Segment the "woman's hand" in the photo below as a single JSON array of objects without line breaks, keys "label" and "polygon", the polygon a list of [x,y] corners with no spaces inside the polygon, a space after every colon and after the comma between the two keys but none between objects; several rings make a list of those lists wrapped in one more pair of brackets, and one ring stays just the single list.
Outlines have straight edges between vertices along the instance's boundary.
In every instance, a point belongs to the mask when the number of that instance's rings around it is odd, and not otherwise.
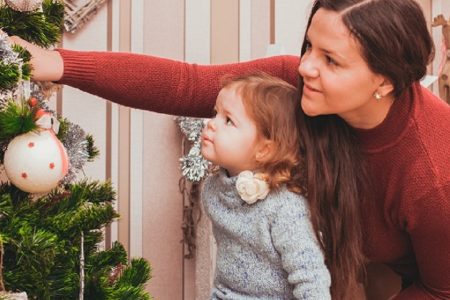
[{"label": "woman's hand", "polygon": [[25,48],[29,51],[32,56],[32,58],[30,62],[32,67],[32,79],[36,81],[56,81],[60,80],[63,74],[64,68],[63,61],[61,56],[58,51],[48,50],[40,47],[30,43],[16,36],[9,37],[11,44],[17,44]]}]

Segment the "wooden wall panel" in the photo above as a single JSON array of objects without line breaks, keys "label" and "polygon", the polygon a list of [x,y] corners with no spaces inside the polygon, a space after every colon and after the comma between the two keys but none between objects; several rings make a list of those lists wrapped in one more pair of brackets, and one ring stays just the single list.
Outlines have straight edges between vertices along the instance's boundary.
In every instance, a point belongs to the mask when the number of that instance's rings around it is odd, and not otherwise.
[{"label": "wooden wall panel", "polygon": [[[183,299],[183,259],[182,230],[181,231],[183,204],[178,188],[178,181],[180,177],[178,160],[181,154],[180,134],[172,116],[149,112],[145,112],[143,122],[143,175],[143,221],[143,246],[142,253],[145,258],[149,259],[153,267],[153,277],[149,285],[149,290],[155,299]],[[144,6],[143,49],[144,53],[180,60],[184,60],[185,0],[168,0],[164,1],[146,0]]]},{"label": "wooden wall panel", "polygon": [[223,63],[236,62],[239,60],[239,0],[211,0],[211,64]]}]

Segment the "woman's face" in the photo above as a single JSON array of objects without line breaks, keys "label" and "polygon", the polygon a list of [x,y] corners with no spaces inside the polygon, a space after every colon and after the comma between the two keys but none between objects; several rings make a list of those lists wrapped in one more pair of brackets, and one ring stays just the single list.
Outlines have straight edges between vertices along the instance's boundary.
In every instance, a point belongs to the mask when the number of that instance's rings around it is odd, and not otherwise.
[{"label": "woman's face", "polygon": [[354,127],[365,128],[374,127],[375,119],[380,119],[379,114],[385,113],[381,120],[382,121],[387,113],[384,100],[376,101],[373,94],[383,85],[384,80],[383,76],[373,73],[360,53],[360,46],[356,39],[352,37],[349,31],[342,21],[339,13],[320,8],[313,17],[307,32],[308,48],[302,57],[298,71],[303,78],[304,84],[301,104],[305,113],[310,116],[337,114]]}]

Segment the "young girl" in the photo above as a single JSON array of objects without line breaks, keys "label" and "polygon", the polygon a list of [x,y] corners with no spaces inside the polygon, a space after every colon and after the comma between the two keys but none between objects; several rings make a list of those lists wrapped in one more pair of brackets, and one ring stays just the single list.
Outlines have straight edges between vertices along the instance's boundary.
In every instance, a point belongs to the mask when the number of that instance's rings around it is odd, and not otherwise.
[{"label": "young girl", "polygon": [[297,182],[302,163],[299,159],[299,136],[296,124],[296,113],[299,109],[298,93],[294,87],[283,81],[263,74],[257,74],[228,80],[223,86],[217,98],[215,107],[216,115],[208,123],[202,133],[202,155],[216,165],[220,166],[220,170],[205,181],[202,197],[204,207],[212,222],[214,235],[217,243],[216,271],[212,299],[330,299],[330,275],[326,267],[322,251],[312,226],[307,201],[298,193],[304,190]]}]

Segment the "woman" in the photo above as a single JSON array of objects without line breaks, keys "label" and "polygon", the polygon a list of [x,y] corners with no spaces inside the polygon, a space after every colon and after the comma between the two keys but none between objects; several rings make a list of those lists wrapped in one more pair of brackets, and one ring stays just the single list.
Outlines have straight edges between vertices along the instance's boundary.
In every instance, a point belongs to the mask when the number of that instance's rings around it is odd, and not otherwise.
[{"label": "woman", "polygon": [[[433,46],[422,11],[415,0],[317,0],[313,6],[301,52],[301,59],[289,56],[281,56],[244,63],[218,66],[197,66],[153,57],[127,54],[74,52],[65,50],[47,51],[27,45],[34,57],[34,79],[58,81],[128,106],[172,114],[200,116],[209,116],[219,89],[219,78],[226,73],[244,73],[260,69],[293,83],[299,83],[302,109],[298,113],[299,126],[303,143],[301,151],[306,158],[305,183],[314,226],[320,234],[333,281],[347,280],[347,289],[332,291],[334,299],[348,299],[348,291],[357,279],[365,256],[370,262],[383,262],[403,277],[403,289],[394,299],[450,299],[450,293],[450,158],[450,107],[420,86],[418,80],[425,75],[427,66],[433,55]],[[328,224],[320,222],[327,217],[335,221]],[[358,162],[358,153],[362,153],[363,163]]]}]

